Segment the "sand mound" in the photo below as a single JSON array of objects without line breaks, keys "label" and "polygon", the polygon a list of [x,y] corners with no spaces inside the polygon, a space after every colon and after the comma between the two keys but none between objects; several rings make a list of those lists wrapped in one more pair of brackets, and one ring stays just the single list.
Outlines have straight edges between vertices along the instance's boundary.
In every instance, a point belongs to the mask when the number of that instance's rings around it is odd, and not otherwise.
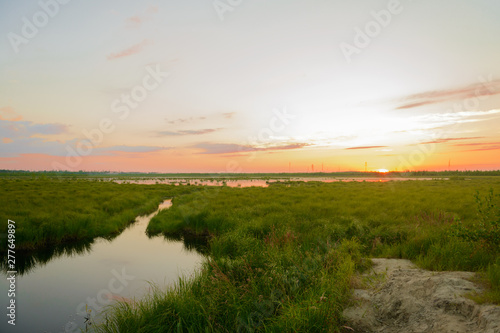
[{"label": "sand mound", "polygon": [[348,322],[347,326],[351,327],[355,332],[382,332],[386,333],[405,332],[414,333],[418,332],[461,333],[500,333],[500,306],[488,305],[480,305],[463,296],[468,293],[481,291],[481,287],[468,280],[473,277],[475,273],[465,272],[433,272],[419,269],[408,260],[392,259],[372,259],[374,265],[364,278],[373,281],[369,289],[354,289],[355,306],[345,309],[344,315]]}]

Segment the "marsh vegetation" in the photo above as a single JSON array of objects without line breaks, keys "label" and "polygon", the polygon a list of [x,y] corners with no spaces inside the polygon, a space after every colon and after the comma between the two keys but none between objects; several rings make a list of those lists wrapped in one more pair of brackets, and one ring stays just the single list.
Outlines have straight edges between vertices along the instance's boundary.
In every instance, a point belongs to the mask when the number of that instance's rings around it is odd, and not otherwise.
[{"label": "marsh vegetation", "polygon": [[3,215],[18,221],[19,246],[25,250],[98,237],[113,237],[126,227],[135,217],[155,210],[159,202],[166,198],[173,198],[173,206],[155,216],[148,225],[147,232],[150,237],[162,235],[168,239],[183,240],[186,245],[208,255],[194,277],[183,278],[166,290],[159,288],[143,299],[128,303],[120,302],[108,309],[106,321],[92,327],[97,332],[177,332],[220,331],[224,332],[285,331],[341,331],[345,323],[342,312],[349,301],[354,275],[370,266],[369,257],[408,258],[423,268],[434,270],[460,270],[478,272],[490,291],[476,298],[482,302],[500,303],[500,251],[498,246],[500,217],[500,178],[483,176],[449,176],[447,180],[380,182],[298,182],[287,180],[271,183],[266,188],[254,187],[243,188],[222,186],[116,184],[111,181],[80,179],[25,178],[1,179],[3,200],[10,203],[2,206]]},{"label": "marsh vegetation", "polygon": [[500,193],[500,178],[477,178],[469,180],[463,179],[377,183],[363,182],[322,183],[318,182],[274,184],[267,188],[207,188],[174,198],[172,208],[157,215],[148,226],[148,233],[180,237],[209,236],[209,257],[195,278],[186,280],[166,291],[158,290],[148,298],[133,304],[121,303],[112,309],[109,321],[97,330],[104,332],[206,331],[340,331],[344,323],[341,313],[349,298],[353,274],[366,268],[369,264],[366,257],[386,257],[411,259],[423,268],[435,270],[462,270],[480,272],[490,287],[490,293],[481,296],[484,302],[499,302],[499,249],[494,240],[473,234],[479,224],[490,233],[498,235],[498,195],[488,192]]}]

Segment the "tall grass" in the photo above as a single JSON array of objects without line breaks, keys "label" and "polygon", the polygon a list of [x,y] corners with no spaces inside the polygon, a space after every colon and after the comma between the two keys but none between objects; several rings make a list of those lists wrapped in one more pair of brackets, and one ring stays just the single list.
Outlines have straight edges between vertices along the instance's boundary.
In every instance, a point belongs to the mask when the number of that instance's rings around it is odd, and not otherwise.
[{"label": "tall grass", "polygon": [[182,279],[168,290],[156,290],[148,298],[131,303],[120,303],[109,309],[105,323],[93,326],[96,332],[222,332],[340,331],[343,325],[342,310],[349,298],[352,274],[368,265],[363,257],[382,256],[411,259],[423,267],[438,270],[467,270],[483,272],[488,278],[491,286],[490,301],[499,302],[499,248],[483,242],[487,232],[469,233],[480,226],[487,230],[495,220],[478,210],[477,193],[486,194],[491,187],[495,193],[500,193],[500,177],[477,177],[470,180],[462,179],[376,183],[352,182],[348,183],[292,182],[272,184],[267,188],[245,188],[118,184],[85,180],[21,179],[13,180],[1,179],[3,201],[9,203],[0,207],[4,216],[17,222],[16,236],[19,247],[27,249],[79,239],[113,235],[119,232],[137,216],[154,210],[159,202],[167,197],[173,197],[173,206],[154,217],[147,228],[150,235],[162,234],[170,238],[188,240],[199,235],[208,240],[207,259],[195,277]]},{"label": "tall grass", "polygon": [[[7,230],[7,219],[14,220],[16,224],[15,242],[17,250],[31,250],[54,245],[81,240],[90,240],[98,236],[105,237],[118,234],[131,222],[138,216],[154,211],[163,199],[196,190],[196,187],[179,187],[164,185],[144,186],[85,180],[62,180],[46,178],[39,179],[0,179],[0,199],[2,203],[0,207],[0,230]],[[2,249],[8,248],[4,245]]]},{"label": "tall grass", "polygon": [[157,290],[144,300],[132,303],[121,303],[110,311],[107,322],[94,328],[99,332],[250,332],[262,331],[283,332],[300,331],[321,332],[338,331],[342,324],[342,308],[349,296],[349,281],[360,255],[355,246],[346,241],[341,244],[321,246],[303,252],[295,236],[289,232],[273,230],[266,238],[261,240],[236,232],[230,232],[212,242],[212,256],[205,263],[199,274],[190,279],[180,279],[179,283],[166,291]]},{"label": "tall grass", "polygon": [[[181,279],[177,285],[166,291],[158,290],[147,299],[130,304],[121,303],[108,311],[108,322],[94,328],[99,332],[223,332],[340,331],[343,324],[341,312],[348,299],[352,274],[358,269],[363,269],[367,264],[362,258],[368,256],[386,256],[412,259],[424,267],[441,270],[461,269],[486,272],[494,289],[498,290],[499,254],[475,241],[458,237],[451,231],[459,219],[465,227],[472,227],[478,220],[474,192],[486,193],[490,187],[500,191],[500,180],[495,177],[471,180],[458,180],[412,181],[384,183],[297,183],[275,184],[267,188],[210,188],[176,197],[170,210],[163,211],[152,220],[147,230],[152,234],[161,233],[178,237],[200,234],[210,237],[209,256],[199,274],[191,279]],[[499,302],[500,298],[493,293],[492,301]]]}]

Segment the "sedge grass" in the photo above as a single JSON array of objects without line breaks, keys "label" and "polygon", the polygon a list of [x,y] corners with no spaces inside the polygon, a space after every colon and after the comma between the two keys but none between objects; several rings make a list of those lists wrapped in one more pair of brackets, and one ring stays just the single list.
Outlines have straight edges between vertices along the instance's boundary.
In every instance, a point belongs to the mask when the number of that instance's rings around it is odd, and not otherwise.
[{"label": "sedge grass", "polygon": [[[184,278],[167,290],[156,290],[147,298],[131,303],[120,303],[109,309],[106,321],[93,327],[96,332],[280,332],[285,331],[338,332],[344,324],[341,313],[348,302],[354,271],[366,268],[367,263],[362,257],[383,256],[411,259],[423,267],[436,270],[465,270],[483,272],[489,281],[488,301],[499,303],[499,255],[497,247],[485,246],[472,238],[457,237],[452,231],[458,220],[467,229],[479,221],[474,193],[488,193],[490,188],[500,194],[500,177],[475,177],[470,179],[458,177],[448,180],[411,181],[382,183],[356,182],[323,183],[317,182],[291,182],[272,184],[267,188],[246,188],[119,184],[74,180],[53,184],[54,180],[8,180],[5,186],[8,190],[5,199],[15,203],[3,212],[35,229],[24,234],[26,244],[44,244],[49,231],[59,235],[59,240],[86,231],[85,237],[119,232],[135,215],[154,209],[161,198],[174,197],[173,206],[154,217],[148,227],[148,233],[180,238],[199,234],[210,239],[206,259],[201,270],[192,278]],[[31,238],[43,240],[35,243]]]}]

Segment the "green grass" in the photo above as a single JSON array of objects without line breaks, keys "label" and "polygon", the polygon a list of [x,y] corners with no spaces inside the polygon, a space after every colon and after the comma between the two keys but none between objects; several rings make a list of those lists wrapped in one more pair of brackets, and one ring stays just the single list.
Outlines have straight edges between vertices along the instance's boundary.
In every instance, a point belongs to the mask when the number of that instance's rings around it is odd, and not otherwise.
[{"label": "green grass", "polygon": [[[151,220],[147,232],[151,235],[163,234],[166,238],[182,240],[189,245],[198,236],[208,241],[207,256],[202,268],[191,278],[183,278],[168,290],[156,290],[147,298],[131,303],[119,303],[109,309],[104,323],[92,327],[97,332],[289,332],[293,331],[340,332],[344,323],[341,312],[348,303],[356,271],[365,269],[368,265],[367,257],[387,257],[411,259],[422,267],[435,270],[465,270],[479,272],[485,276],[489,289],[481,301],[500,303],[500,255],[496,240],[500,177],[452,177],[448,180],[402,181],[384,183],[354,182],[325,183],[317,182],[284,182],[264,188],[116,184],[112,182],[65,178],[58,179],[21,177],[0,179],[3,216],[16,221],[16,247],[30,249],[97,237],[109,237],[122,231],[136,216],[153,211],[162,199],[173,197],[173,207],[161,212]],[[7,221],[1,221],[5,231]],[[488,196],[490,189],[496,194]]]},{"label": "green grass", "polygon": [[[195,278],[189,279],[181,279],[178,284],[166,291],[156,290],[147,298],[136,303],[120,303],[110,315],[107,324],[96,329],[101,332],[250,332],[263,330],[276,332],[303,331],[329,331],[342,325],[341,310],[349,296],[349,280],[356,267],[356,258],[360,258],[356,242],[345,241],[340,244],[321,247],[304,251],[300,249],[297,239],[287,232],[275,231],[267,239],[261,240],[239,234],[230,233],[213,241],[212,246],[217,249]],[[233,247],[227,244],[235,241],[245,246],[235,252]],[[347,254],[347,248],[352,252],[352,256]]]},{"label": "green grass", "polygon": [[458,236],[452,232],[459,219],[466,230],[480,220],[474,193],[487,193],[490,188],[500,194],[500,178],[477,178],[472,180],[463,179],[380,183],[333,183],[325,184],[317,182],[276,184],[266,188],[209,188],[174,198],[172,208],[162,212],[152,219],[148,227],[148,233],[179,237],[201,234],[211,237],[208,251],[210,255],[198,275],[190,279],[181,279],[177,285],[166,291],[158,290],[147,299],[131,304],[121,303],[109,310],[107,323],[94,328],[99,332],[280,332],[284,331],[339,332],[344,324],[341,314],[348,301],[354,272],[368,266],[363,257],[376,256],[412,259],[423,267],[436,270],[466,270],[482,272],[487,276],[490,289],[487,294],[488,301],[499,303],[498,287],[500,274],[498,249],[485,246],[483,242]]},{"label": "green grass", "polygon": [[[42,178],[35,179],[0,179],[0,199],[2,203],[0,207],[0,214],[3,218],[0,222],[0,230],[7,232],[7,218],[16,222],[15,242],[16,250],[33,250],[60,244],[92,239],[99,236],[108,237],[119,233],[139,215],[143,215],[157,209],[159,204],[163,199],[194,191],[196,187],[179,187],[164,185],[145,186],[98,181]],[[5,243],[1,251],[7,248]]]}]

